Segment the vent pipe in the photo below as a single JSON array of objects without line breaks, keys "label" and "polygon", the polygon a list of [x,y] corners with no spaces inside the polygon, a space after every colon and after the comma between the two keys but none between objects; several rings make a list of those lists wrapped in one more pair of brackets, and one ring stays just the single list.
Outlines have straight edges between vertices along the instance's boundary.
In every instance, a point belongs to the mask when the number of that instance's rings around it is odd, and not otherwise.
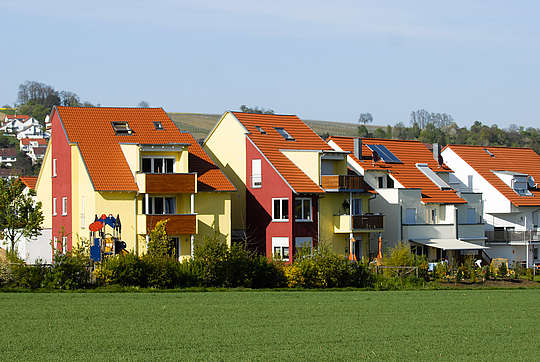
[{"label": "vent pipe", "polygon": [[353,139],[354,143],[354,155],[357,159],[362,160],[362,141],[360,138],[356,137]]}]

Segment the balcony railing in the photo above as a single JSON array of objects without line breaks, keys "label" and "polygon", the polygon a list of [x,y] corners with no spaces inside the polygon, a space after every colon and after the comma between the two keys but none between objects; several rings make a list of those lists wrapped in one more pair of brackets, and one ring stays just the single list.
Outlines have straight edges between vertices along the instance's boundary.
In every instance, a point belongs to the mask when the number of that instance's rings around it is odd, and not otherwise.
[{"label": "balcony railing", "polygon": [[[356,231],[369,232],[382,231],[384,227],[383,219],[383,215],[365,214],[360,215],[334,215],[334,233],[348,233]],[[351,220],[352,222],[352,231],[351,228]]]},{"label": "balcony railing", "polygon": [[322,175],[321,178],[321,185],[323,189],[330,190],[337,190],[342,191],[349,190],[365,190],[365,185],[362,176],[352,175]]},{"label": "balcony railing", "polygon": [[146,234],[153,230],[156,224],[160,221],[164,220],[168,220],[166,227],[167,234],[173,236],[178,235],[193,234],[197,234],[197,223],[195,214],[170,214],[166,215],[139,215],[142,219],[146,228]]},{"label": "balcony railing", "polygon": [[535,230],[521,231],[499,230],[492,231],[485,231],[486,241],[489,242],[507,243],[514,242],[525,242],[529,241],[536,242],[540,242],[540,231]]},{"label": "balcony railing", "polygon": [[196,174],[192,173],[168,173],[163,174],[139,173],[137,176],[137,182],[141,193],[167,194],[188,193],[196,193]]}]

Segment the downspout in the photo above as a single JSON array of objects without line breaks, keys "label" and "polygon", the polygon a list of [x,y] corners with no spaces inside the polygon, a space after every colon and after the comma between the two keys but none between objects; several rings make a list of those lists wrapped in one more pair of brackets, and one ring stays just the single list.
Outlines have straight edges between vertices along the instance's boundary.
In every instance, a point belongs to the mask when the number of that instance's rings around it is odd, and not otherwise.
[{"label": "downspout", "polygon": [[458,210],[456,205],[454,205],[455,215],[455,238],[458,239],[459,232],[458,225]]},{"label": "downspout", "polygon": [[138,194],[136,191],[134,199],[135,206],[134,208],[135,214],[135,245],[134,249],[135,255],[139,256],[138,249],[138,242],[137,217],[138,211],[137,198]]}]

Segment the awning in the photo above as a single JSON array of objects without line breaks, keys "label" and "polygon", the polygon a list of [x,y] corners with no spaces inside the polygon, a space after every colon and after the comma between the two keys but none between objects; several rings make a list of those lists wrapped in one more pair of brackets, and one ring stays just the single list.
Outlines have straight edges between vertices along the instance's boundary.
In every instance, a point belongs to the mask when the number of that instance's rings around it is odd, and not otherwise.
[{"label": "awning", "polygon": [[444,250],[469,250],[490,249],[487,247],[467,242],[457,239],[415,239],[410,241],[431,247],[438,248]]}]

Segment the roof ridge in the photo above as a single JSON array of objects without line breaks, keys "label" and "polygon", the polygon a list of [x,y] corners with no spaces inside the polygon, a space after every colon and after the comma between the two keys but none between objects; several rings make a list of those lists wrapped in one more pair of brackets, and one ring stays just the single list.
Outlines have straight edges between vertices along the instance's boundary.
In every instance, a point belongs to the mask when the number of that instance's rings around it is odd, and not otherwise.
[{"label": "roof ridge", "polygon": [[494,148],[511,149],[530,150],[534,151],[535,150],[530,147],[523,147],[503,146],[496,145],[492,146],[474,145],[458,144],[449,144],[444,147],[453,147],[451,146],[459,147],[463,147],[482,148]]}]

